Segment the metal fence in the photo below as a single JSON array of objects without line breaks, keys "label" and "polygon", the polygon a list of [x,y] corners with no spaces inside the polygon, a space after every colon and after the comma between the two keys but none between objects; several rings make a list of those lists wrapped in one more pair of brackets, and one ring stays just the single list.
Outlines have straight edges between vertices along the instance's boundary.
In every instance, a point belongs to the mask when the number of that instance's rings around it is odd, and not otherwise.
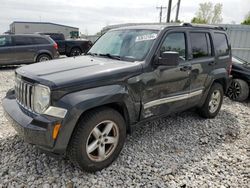
[{"label": "metal fence", "polygon": [[250,26],[244,25],[233,25],[230,24],[226,25],[219,25],[225,28],[227,32],[231,42],[232,48],[232,54],[240,58],[249,62],[250,62]]}]

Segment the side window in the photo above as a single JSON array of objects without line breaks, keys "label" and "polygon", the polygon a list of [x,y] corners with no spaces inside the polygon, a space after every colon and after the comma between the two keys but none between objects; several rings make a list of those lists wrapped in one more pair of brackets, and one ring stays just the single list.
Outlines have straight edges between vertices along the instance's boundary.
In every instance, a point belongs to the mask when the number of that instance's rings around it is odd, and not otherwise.
[{"label": "side window", "polygon": [[229,48],[226,35],[222,33],[214,33],[214,42],[215,48],[219,56],[222,56],[229,55]]},{"label": "side window", "polygon": [[190,33],[190,37],[192,49],[192,55],[194,59],[197,58],[206,57],[211,56],[211,45],[210,38],[208,33],[194,32],[196,33]]},{"label": "side window", "polygon": [[33,37],[33,44],[49,44],[49,41],[44,38],[38,37]]},{"label": "side window", "polygon": [[15,44],[16,46],[20,46],[31,45],[33,44],[31,37],[25,36],[14,36]]},{"label": "side window", "polygon": [[168,34],[163,43],[160,49],[160,52],[161,54],[166,51],[171,51],[178,52],[181,59],[185,60],[186,58],[186,45],[185,34],[180,32],[181,33],[172,33]]},{"label": "side window", "polygon": [[4,47],[12,45],[11,44],[11,37],[7,36],[0,36],[0,47]]},{"label": "side window", "polygon": [[62,40],[64,40],[64,35],[59,33],[58,34],[54,33],[50,33],[46,34],[49,35],[52,39],[57,41]]}]

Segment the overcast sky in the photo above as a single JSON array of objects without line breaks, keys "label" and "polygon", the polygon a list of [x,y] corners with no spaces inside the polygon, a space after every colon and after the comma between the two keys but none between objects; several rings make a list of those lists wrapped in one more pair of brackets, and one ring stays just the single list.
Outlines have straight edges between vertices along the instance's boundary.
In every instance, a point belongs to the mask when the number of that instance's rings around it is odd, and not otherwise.
[{"label": "overcast sky", "polygon": [[[169,0],[89,0],[13,0],[0,0],[1,7],[0,10],[0,33],[6,32],[9,28],[9,24],[14,21],[38,21],[51,22],[78,27],[82,33],[94,34],[102,29],[102,27],[113,24],[133,22],[158,22],[159,18],[159,10],[156,10],[156,6],[161,6],[159,5],[167,6]],[[243,20],[248,11],[250,11],[250,0],[211,0],[215,3],[223,3],[223,23],[233,23],[231,22],[239,23]],[[204,0],[181,0],[180,16],[179,19],[188,23],[194,16],[200,3],[205,2]],[[173,20],[175,16],[175,9],[171,17]],[[176,4],[177,0],[173,0],[173,6]],[[163,18],[166,19],[166,12],[164,12]]]}]

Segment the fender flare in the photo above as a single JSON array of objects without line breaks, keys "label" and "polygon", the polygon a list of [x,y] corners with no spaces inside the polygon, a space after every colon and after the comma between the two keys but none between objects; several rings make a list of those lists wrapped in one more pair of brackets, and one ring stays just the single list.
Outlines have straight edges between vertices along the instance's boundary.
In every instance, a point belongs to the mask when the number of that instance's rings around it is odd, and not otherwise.
[{"label": "fender flare", "polygon": [[139,116],[140,102],[135,102],[132,100],[126,87],[122,85],[110,85],[106,86],[89,89],[68,94],[58,101],[58,107],[64,107],[64,109],[67,104],[67,109],[68,111],[62,123],[63,125],[61,128],[61,134],[59,134],[55,144],[54,151],[57,153],[65,152],[73,132],[79,120],[84,113],[89,110],[99,107],[115,103],[123,104],[127,110],[128,114],[129,124],[137,120]]},{"label": "fender flare", "polygon": [[209,75],[206,81],[206,89],[204,91],[203,98],[202,96],[201,102],[198,107],[202,107],[206,100],[211,87],[215,82],[219,82],[223,87],[224,91],[225,94],[229,86],[229,84],[230,78],[226,69],[224,68],[220,68],[212,71]]}]

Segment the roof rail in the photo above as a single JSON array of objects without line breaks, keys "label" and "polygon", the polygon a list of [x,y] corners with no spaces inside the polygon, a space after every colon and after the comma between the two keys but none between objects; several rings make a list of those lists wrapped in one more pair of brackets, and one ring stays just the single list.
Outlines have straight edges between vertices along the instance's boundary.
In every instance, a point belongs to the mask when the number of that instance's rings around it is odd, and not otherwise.
[{"label": "roof rail", "polygon": [[181,23],[181,26],[191,27],[194,26],[190,23]]},{"label": "roof rail", "polygon": [[188,27],[193,27],[208,28],[222,30],[227,30],[221,26],[216,25],[202,24],[198,24],[186,23],[182,23],[181,26]]}]

